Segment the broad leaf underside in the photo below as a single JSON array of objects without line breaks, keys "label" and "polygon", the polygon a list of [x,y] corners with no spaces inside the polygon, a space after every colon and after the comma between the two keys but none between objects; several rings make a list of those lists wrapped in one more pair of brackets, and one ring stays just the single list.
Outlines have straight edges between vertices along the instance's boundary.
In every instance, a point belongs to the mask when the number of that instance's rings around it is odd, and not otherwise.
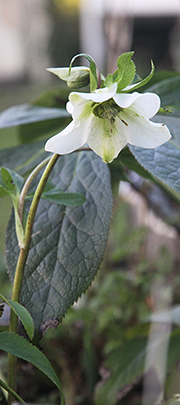
[{"label": "broad leaf underside", "polygon": [[180,120],[179,117],[170,116],[166,116],[158,115],[155,120],[157,122],[163,122],[167,125],[170,130],[172,137],[170,141],[165,143],[161,146],[154,149],[146,149],[133,146],[129,145],[131,151],[140,164],[154,176],[166,184],[174,190],[180,193],[180,143],[179,124]]},{"label": "broad leaf underside", "polygon": [[144,149],[130,146],[130,149],[136,158],[144,168],[160,180],[176,191],[180,193],[180,177],[179,172],[180,168],[179,164],[180,160],[180,150],[170,143],[168,143],[157,148],[153,150]]},{"label": "broad leaf underside", "polygon": [[[98,270],[103,257],[108,235],[112,207],[111,186],[108,166],[104,164],[98,156],[90,152],[84,152],[60,157],[51,176],[51,181],[63,191],[82,193],[87,201],[81,206],[74,208],[56,205],[41,199],[34,225],[31,246],[25,270],[21,294],[21,303],[30,311],[35,323],[36,333],[44,333],[50,326],[56,326],[65,314],[69,306],[73,304],[90,285]],[[6,252],[8,271],[12,281],[19,250],[15,233],[13,217],[10,218],[6,235]]]}]

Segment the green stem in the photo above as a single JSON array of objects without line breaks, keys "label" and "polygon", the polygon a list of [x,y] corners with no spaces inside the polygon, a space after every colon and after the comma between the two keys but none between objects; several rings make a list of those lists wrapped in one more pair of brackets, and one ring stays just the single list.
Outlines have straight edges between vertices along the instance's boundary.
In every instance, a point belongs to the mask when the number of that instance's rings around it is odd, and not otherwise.
[{"label": "green stem", "polygon": [[30,243],[32,230],[34,219],[37,209],[39,202],[41,196],[47,181],[52,170],[59,157],[59,155],[58,154],[54,154],[51,158],[40,180],[34,195],[29,212],[26,224],[25,233],[25,243],[29,250]]},{"label": "green stem", "polygon": [[[25,232],[25,240],[24,247],[20,249],[20,252],[17,264],[14,280],[12,294],[12,300],[18,302],[19,302],[24,269],[27,258],[29,252],[31,239],[32,230],[34,219],[41,196],[47,181],[52,170],[60,155],[54,154],[50,159],[48,164],[43,173],[36,190],[30,207],[26,225]],[[8,358],[8,384],[10,388],[14,391],[16,391],[16,370],[17,358],[9,353]],[[18,318],[15,313],[11,309],[9,329],[9,332],[13,332],[17,333],[18,323]],[[13,398],[12,395],[9,395],[8,400],[8,405],[12,403]]]},{"label": "green stem", "polygon": [[[30,186],[32,182],[37,175],[40,171],[50,160],[52,156],[53,155],[49,156],[37,165],[34,169],[30,174],[25,182],[20,195],[19,198],[19,216],[22,224],[22,222],[23,212],[25,199]],[[82,151],[88,151],[92,150],[90,148],[85,146],[76,150],[75,152]]]},{"label": "green stem", "polygon": [[25,403],[21,397],[14,392],[11,388],[6,385],[8,384],[3,383],[5,382],[0,379],[0,386],[9,393],[13,395],[13,396],[17,401],[21,403]]},{"label": "green stem", "polygon": [[23,212],[25,199],[30,186],[32,182],[36,176],[44,166],[48,163],[51,158],[51,156],[48,156],[47,158],[38,164],[30,174],[25,183],[22,189],[21,193],[19,197],[19,216],[22,223]]}]

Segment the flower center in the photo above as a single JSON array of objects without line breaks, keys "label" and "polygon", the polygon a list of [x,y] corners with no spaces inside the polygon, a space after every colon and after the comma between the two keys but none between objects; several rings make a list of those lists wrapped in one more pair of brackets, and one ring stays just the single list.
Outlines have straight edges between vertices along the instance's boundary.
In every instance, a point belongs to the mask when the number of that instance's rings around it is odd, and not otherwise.
[{"label": "flower center", "polygon": [[94,103],[93,103],[92,107],[94,107],[93,110],[93,114],[99,118],[108,119],[112,120],[118,115],[120,111],[123,111],[123,109],[117,105],[113,99],[111,99],[98,104]]}]

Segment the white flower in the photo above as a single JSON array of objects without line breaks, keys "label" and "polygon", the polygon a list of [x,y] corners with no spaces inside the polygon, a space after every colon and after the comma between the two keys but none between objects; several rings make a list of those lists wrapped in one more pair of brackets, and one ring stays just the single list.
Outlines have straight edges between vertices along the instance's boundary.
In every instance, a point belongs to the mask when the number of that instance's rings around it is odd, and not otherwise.
[{"label": "white flower", "polygon": [[163,124],[155,123],[148,120],[158,112],[160,105],[160,100],[157,94],[149,93],[140,94],[136,92],[130,94],[116,93],[117,88],[117,84],[115,83],[108,88],[99,89],[92,93],[86,93],[72,92],[69,97],[69,101],[67,104],[67,111],[72,115],[73,121],[62,131],[48,140],[45,146],[45,150],[59,154],[68,154],[81,147],[87,143],[92,150],[97,154],[102,157],[103,161],[110,162],[115,158],[127,143],[145,148],[156,148],[170,139],[171,135],[167,127]]}]

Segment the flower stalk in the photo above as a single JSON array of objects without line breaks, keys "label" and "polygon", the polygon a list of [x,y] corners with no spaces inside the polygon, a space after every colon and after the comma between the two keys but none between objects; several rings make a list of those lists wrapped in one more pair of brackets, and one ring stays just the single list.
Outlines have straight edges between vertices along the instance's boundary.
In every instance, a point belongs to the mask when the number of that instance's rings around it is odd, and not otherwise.
[{"label": "flower stalk", "polygon": [[19,216],[22,223],[24,205],[25,199],[27,195],[27,193],[30,187],[32,182],[37,175],[41,170],[49,161],[51,158],[51,156],[48,156],[48,157],[38,164],[30,174],[25,182],[20,195],[19,198]]},{"label": "flower stalk", "polygon": [[[54,154],[51,158],[44,171],[38,185],[36,190],[30,207],[25,230],[24,247],[21,247],[18,260],[13,284],[12,295],[12,300],[18,302],[20,301],[20,295],[22,283],[25,264],[29,253],[32,231],[35,216],[41,196],[47,181],[51,172],[60,155]],[[9,353],[8,358],[8,385],[12,390],[16,391],[16,372],[17,358]],[[17,333],[18,325],[18,318],[16,314],[11,309],[9,328],[9,332]],[[11,393],[8,398],[8,405],[11,405],[13,398]],[[37,173],[36,169],[31,179],[34,178]],[[23,200],[26,194],[23,190]],[[42,169],[42,167],[46,164],[43,160],[43,166],[40,163]],[[26,187],[26,192],[29,187]],[[21,209],[22,211],[22,204]]]}]

